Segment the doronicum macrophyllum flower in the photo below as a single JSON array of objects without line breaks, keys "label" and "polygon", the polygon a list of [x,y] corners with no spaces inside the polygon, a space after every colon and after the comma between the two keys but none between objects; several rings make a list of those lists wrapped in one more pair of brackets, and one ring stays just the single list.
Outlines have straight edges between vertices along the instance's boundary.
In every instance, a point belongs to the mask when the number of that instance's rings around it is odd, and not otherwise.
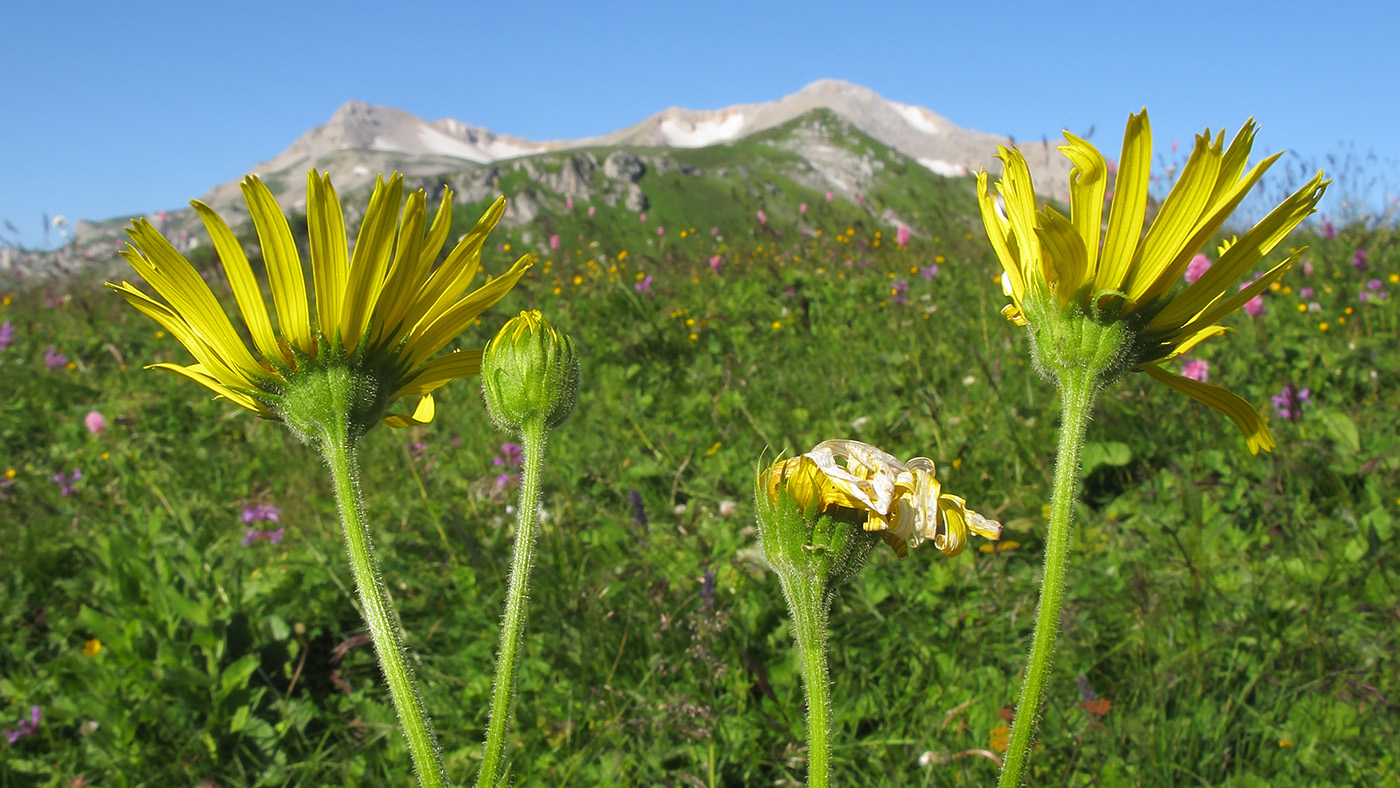
[{"label": "doronicum macrophyllum flower", "polygon": [[[258,282],[240,244],[224,220],[203,202],[191,201],[213,240],[254,347],[251,351],[199,273],[147,220],[136,220],[128,230],[131,240],[121,254],[167,303],[152,298],[126,282],[109,286],[178,339],[197,360],[193,365],[163,363],[150,366],[183,375],[260,416],[282,420],[302,438],[312,435],[330,419],[346,418],[350,439],[362,434],[379,421],[398,428],[427,422],[435,415],[431,392],[453,379],[478,373],[481,365],[481,350],[459,351],[432,357],[511,289],[534,262],[529,255],[520,258],[508,272],[466,292],[479,267],[483,241],[504,213],[505,198],[498,199],[439,265],[435,264],[449,234],[452,192],[445,189],[439,209],[429,224],[424,191],[410,193],[400,215],[403,175],[377,180],[352,253],[348,249],[342,207],[327,175],[308,172],[307,218],[314,311],[309,307],[302,261],[287,221],[269,189],[255,176],[247,176],[241,185],[260,243],[276,318],[275,329]],[[408,397],[420,398],[412,413],[385,414],[391,402]]]},{"label": "doronicum macrophyllum flower", "polygon": [[540,421],[545,428],[551,429],[562,423],[571,413],[577,398],[579,379],[579,364],[572,339],[549,324],[539,310],[528,310],[509,320],[484,349],[482,368],[484,398],[494,421],[503,429],[517,432],[533,421]]},{"label": "doronicum macrophyllum flower", "polygon": [[1254,407],[1228,390],[1168,372],[1160,364],[1229,329],[1217,324],[1279,279],[1305,249],[1297,250],[1237,292],[1234,285],[1315,209],[1327,185],[1320,172],[1241,237],[1221,244],[1219,260],[1192,283],[1176,287],[1191,263],[1280,153],[1244,171],[1257,129],[1251,118],[1225,148],[1223,131],[1213,139],[1208,131],[1198,136],[1188,162],[1145,233],[1151,158],[1151,134],[1146,110],[1129,118],[1106,225],[1102,213],[1110,171],[1102,155],[1088,142],[1066,132],[1067,144],[1059,148],[1074,164],[1070,177],[1070,217],[1047,205],[1037,209],[1029,170],[1019,150],[998,149],[1004,168],[996,196],[988,189],[986,173],[978,173],[978,194],[984,226],[1004,269],[1003,286],[1013,302],[1002,311],[1014,324],[1029,326],[1037,364],[1043,371],[1059,375],[1065,366],[1081,364],[1093,323],[1112,336],[1100,346],[1111,356],[1093,363],[1101,385],[1135,368],[1227,416],[1243,432],[1252,453],[1273,448],[1275,439]]},{"label": "doronicum macrophyllum flower", "polygon": [[826,440],[805,454],[775,463],[762,477],[768,498],[776,501],[782,488],[805,510],[815,505],[819,513],[831,514],[850,513],[862,518],[864,531],[877,532],[902,560],[911,548],[928,541],[948,556],[957,556],[966,546],[969,532],[994,541],[1001,537],[1002,525],[967,508],[964,498],[943,492],[931,460],[920,456],[904,462],[875,447],[855,440]]}]

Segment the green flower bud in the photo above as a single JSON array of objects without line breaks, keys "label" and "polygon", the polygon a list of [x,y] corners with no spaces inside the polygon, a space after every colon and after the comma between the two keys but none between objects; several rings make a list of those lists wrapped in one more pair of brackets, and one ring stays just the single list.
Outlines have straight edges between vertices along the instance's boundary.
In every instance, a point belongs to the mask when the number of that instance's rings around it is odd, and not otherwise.
[{"label": "green flower bud", "polygon": [[546,428],[552,428],[563,422],[571,412],[577,398],[579,367],[573,343],[568,335],[558,332],[546,322],[539,310],[529,310],[510,320],[485,348],[482,363],[483,392],[491,417],[504,430],[517,431],[537,420]]}]

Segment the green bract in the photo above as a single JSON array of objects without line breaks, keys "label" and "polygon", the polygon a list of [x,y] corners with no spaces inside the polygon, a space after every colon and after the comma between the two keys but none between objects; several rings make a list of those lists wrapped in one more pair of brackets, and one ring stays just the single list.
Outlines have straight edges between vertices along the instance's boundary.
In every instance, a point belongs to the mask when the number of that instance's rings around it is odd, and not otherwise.
[{"label": "green bract", "polygon": [[539,310],[527,310],[509,321],[485,348],[482,364],[483,390],[492,419],[504,430],[517,431],[539,419],[547,429],[562,423],[570,414],[577,398],[579,367],[573,343],[569,336],[557,331],[545,321]]}]

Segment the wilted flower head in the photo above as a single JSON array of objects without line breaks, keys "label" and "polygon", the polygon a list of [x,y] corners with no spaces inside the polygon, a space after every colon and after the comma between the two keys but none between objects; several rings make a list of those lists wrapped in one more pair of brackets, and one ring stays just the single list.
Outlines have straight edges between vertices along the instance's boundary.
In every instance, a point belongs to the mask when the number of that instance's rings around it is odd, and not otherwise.
[{"label": "wilted flower head", "polygon": [[1000,539],[1002,525],[967,508],[965,499],[943,492],[931,460],[917,456],[906,463],[873,446],[855,440],[827,440],[804,455],[777,462],[762,477],[769,498],[776,501],[780,490],[786,490],[803,510],[815,506],[823,514],[843,510],[865,516],[864,530],[878,533],[900,558],[928,539],[945,555],[955,556],[965,548],[969,531],[992,540]]},{"label": "wilted flower head", "polygon": [[[128,231],[132,241],[121,254],[169,305],[152,298],[126,282],[109,286],[184,344],[198,362],[188,366],[166,363],[151,366],[185,376],[243,407],[265,417],[283,420],[302,438],[318,433],[327,416],[309,414],[307,402],[325,402],[327,385],[346,385],[351,437],[356,437],[378,421],[398,428],[431,421],[434,411],[430,392],[453,379],[478,373],[481,351],[462,351],[431,359],[483,312],[506,294],[533,264],[525,255],[507,272],[468,294],[467,289],[478,270],[483,242],[505,210],[504,198],[496,201],[439,266],[435,264],[450,232],[452,191],[444,189],[441,206],[430,224],[427,219],[426,194],[420,189],[409,196],[400,216],[403,176],[377,181],[351,255],[341,205],[327,175],[308,173],[307,219],[314,312],[309,308],[303,268],[290,227],[269,189],[254,175],[240,184],[261,244],[277,321],[276,331],[243,247],[223,219],[201,201],[191,201],[213,240],[257,352],[251,352],[198,272],[149,222],[138,219]],[[407,397],[421,398],[413,413],[383,415],[393,401]]]},{"label": "wilted flower head", "polygon": [[1146,111],[1129,118],[1107,222],[1102,219],[1111,168],[1093,145],[1067,132],[1062,151],[1071,161],[1069,217],[1046,205],[1038,210],[1029,168],[1018,150],[999,149],[1005,169],[994,196],[985,173],[978,174],[978,193],[984,225],[1004,269],[1003,286],[1013,302],[1002,311],[1016,325],[1030,325],[1039,366],[1054,368],[1066,335],[1054,333],[1069,318],[1078,326],[1097,324],[1105,332],[1117,332],[1121,352],[1103,366],[1103,383],[1135,368],[1228,416],[1245,436],[1252,452],[1271,449],[1275,440],[1253,407],[1227,390],[1174,375],[1159,365],[1226,331],[1218,322],[1250,301],[1279,279],[1304,250],[1297,250],[1235,294],[1230,289],[1314,209],[1327,185],[1320,172],[1243,236],[1222,245],[1217,261],[1181,291],[1173,288],[1191,263],[1280,153],[1245,171],[1256,129],[1249,120],[1226,149],[1223,131],[1212,139],[1209,130],[1196,138],[1195,148],[1170,193],[1144,234],[1152,159],[1150,127]]}]

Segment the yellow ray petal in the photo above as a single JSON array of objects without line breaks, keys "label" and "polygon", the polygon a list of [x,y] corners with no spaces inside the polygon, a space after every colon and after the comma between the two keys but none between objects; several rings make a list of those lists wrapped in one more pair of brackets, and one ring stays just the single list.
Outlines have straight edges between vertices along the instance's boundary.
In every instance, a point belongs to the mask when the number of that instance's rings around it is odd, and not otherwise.
[{"label": "yellow ray petal", "polygon": [[267,418],[276,418],[275,414],[251,397],[247,395],[229,388],[221,383],[201,365],[183,366],[171,363],[158,363],[145,366],[146,369],[160,369],[174,373],[191,380],[213,391],[221,397],[227,399],[237,405]]},{"label": "yellow ray petal", "polygon": [[402,175],[396,172],[387,184],[379,176],[358,234],[350,264],[348,283],[341,315],[341,336],[347,348],[357,347],[368,323],[380,293],[391,254],[402,190]]},{"label": "yellow ray petal", "polygon": [[1313,212],[1328,184],[1320,171],[1316,176],[1272,211],[1233,245],[1194,283],[1190,285],[1149,322],[1148,330],[1162,330],[1184,324],[1218,298],[1304,219]]},{"label": "yellow ray petal", "polygon": [[1116,178],[1104,244],[1095,281],[1096,292],[1121,290],[1126,275],[1135,257],[1146,212],[1148,187],[1151,170],[1151,131],[1147,114],[1144,108],[1140,113],[1130,116],[1126,127],[1124,141]]},{"label": "yellow ray petal", "polygon": [[1107,164],[1099,151],[1086,141],[1066,131],[1064,135],[1069,144],[1057,148],[1074,164],[1070,176],[1071,204],[1071,220],[1082,241],[1086,254],[1085,279],[1092,282],[1096,278],[1102,223],[1103,206],[1107,183]]},{"label": "yellow ray petal", "polygon": [[433,322],[456,301],[469,285],[479,267],[482,247],[487,237],[503,215],[506,207],[506,199],[502,196],[496,199],[470,230],[457,244],[420,290],[405,319],[405,324],[416,330]]},{"label": "yellow ray petal", "polygon": [[280,332],[294,347],[313,356],[316,350],[312,337],[304,277],[297,248],[286,219],[270,191],[256,176],[249,175],[239,184],[259,238]]},{"label": "yellow ray petal", "polygon": [[435,215],[422,249],[421,254],[423,258],[420,265],[423,271],[429,270],[440,254],[450,230],[452,211],[453,191],[444,185],[439,208]]},{"label": "yellow ray petal", "polygon": [[435,416],[435,404],[431,394],[425,394],[420,400],[412,415],[398,414],[391,414],[382,419],[382,423],[391,427],[400,428],[425,425],[431,422]]},{"label": "yellow ray petal", "polygon": [[1234,330],[1220,325],[1211,325],[1190,334],[1181,334],[1187,338],[1178,342],[1168,338],[1163,340],[1159,348],[1153,353],[1144,353],[1141,363],[1146,364],[1155,364],[1167,360],[1173,359],[1188,352],[1203,341],[1222,334],[1231,332]]},{"label": "yellow ray petal", "polygon": [[1190,335],[1217,322],[1242,307],[1250,300],[1257,296],[1279,279],[1307,249],[1303,247],[1261,276],[1247,287],[1228,298],[1218,299],[1210,304],[1203,312],[1196,316],[1185,326],[1173,333],[1173,340]]},{"label": "yellow ray petal", "polygon": [[1176,281],[1174,275],[1163,276],[1182,253],[1184,245],[1193,235],[1213,193],[1220,167],[1222,153],[1220,148],[1212,145],[1208,129],[1205,134],[1197,135],[1194,148],[1179,178],[1166,198],[1143,239],[1138,260],[1130,272],[1124,290],[1132,301],[1140,301],[1148,290],[1161,285],[1168,287]]},{"label": "yellow ray petal", "polygon": [[1019,150],[999,148],[999,157],[1003,163],[1003,174],[998,184],[1003,200],[1003,205],[1016,249],[1014,257],[1019,261],[1023,276],[1027,278],[1027,286],[1036,288],[1044,272],[1030,270],[1040,258],[1039,242],[1035,234],[1036,208],[1034,188],[1028,166]]},{"label": "yellow ray petal", "polygon": [[1018,305],[1025,295],[1025,285],[1019,257],[1013,253],[1008,238],[1010,231],[1009,225],[997,212],[994,198],[989,191],[986,172],[978,172],[977,177],[977,193],[984,226],[987,231],[989,239],[1006,275],[1010,295]]},{"label": "yellow ray petal", "polygon": [[1267,425],[1252,405],[1233,393],[1221,387],[1189,379],[1166,371],[1155,365],[1143,365],[1142,371],[1173,389],[1227,416],[1237,427],[1245,437],[1251,453],[1257,455],[1260,450],[1271,451],[1277,443]]},{"label": "yellow ray petal", "polygon": [[274,332],[261,289],[239,242],[222,218],[203,202],[193,199],[190,203],[200,217],[213,243],[227,275],[237,303],[257,349],[266,359],[279,359],[286,364],[293,360],[285,354]]},{"label": "yellow ray petal", "polygon": [[340,318],[348,282],[349,269],[346,231],[342,209],[328,173],[322,175],[313,170],[308,173],[307,219],[309,247],[312,265],[318,326],[326,339],[333,339],[340,327]]},{"label": "yellow ray petal", "polygon": [[433,355],[460,333],[486,309],[504,297],[533,264],[534,258],[531,254],[521,257],[507,273],[490,281],[449,308],[433,323],[426,325],[420,322],[411,335],[401,353],[408,369],[412,369]]},{"label": "yellow ray petal", "polygon": [[480,374],[483,354],[482,349],[470,349],[451,353],[428,362],[415,371],[401,387],[393,393],[392,399],[430,393],[451,380]]},{"label": "yellow ray petal", "polygon": [[372,344],[396,344],[395,340],[405,332],[401,325],[405,313],[411,304],[428,272],[422,254],[426,221],[425,193],[420,189],[410,194],[401,219],[396,250],[371,321],[373,327]]},{"label": "yellow ray petal", "polygon": [[216,347],[210,345],[195,331],[188,324],[180,314],[146,295],[128,283],[124,281],[118,286],[106,282],[106,286],[121,294],[127,302],[162,326],[223,384],[230,386],[257,387],[248,372],[232,366]]},{"label": "yellow ray petal", "polygon": [[145,280],[167,301],[171,308],[203,342],[213,348],[233,367],[250,370],[257,369],[257,363],[235,330],[227,315],[199,274],[149,222],[138,219],[128,231],[137,246],[129,246],[120,253]]},{"label": "yellow ray petal", "polygon": [[1047,281],[1053,282],[1055,291],[1062,301],[1068,300],[1084,283],[1088,265],[1087,254],[1082,237],[1068,218],[1048,206],[1039,213],[1039,222],[1036,230],[1047,269]]}]

